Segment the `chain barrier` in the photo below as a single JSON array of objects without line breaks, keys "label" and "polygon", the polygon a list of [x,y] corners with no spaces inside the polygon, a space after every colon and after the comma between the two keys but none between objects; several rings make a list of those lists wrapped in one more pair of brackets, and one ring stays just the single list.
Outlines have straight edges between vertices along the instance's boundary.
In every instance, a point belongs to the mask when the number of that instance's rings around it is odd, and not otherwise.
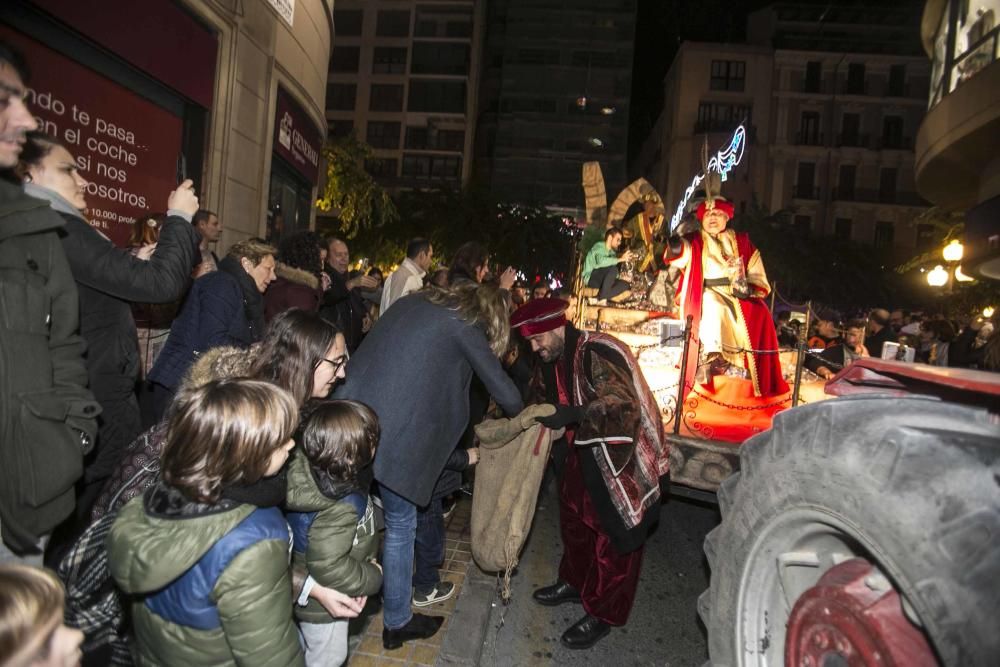
[{"label": "chain barrier", "polygon": [[714,404],[734,410],[741,411],[754,411],[767,409],[782,406],[790,402],[790,398],[763,405],[747,406],[740,406],[713,399],[695,389],[693,394]]}]

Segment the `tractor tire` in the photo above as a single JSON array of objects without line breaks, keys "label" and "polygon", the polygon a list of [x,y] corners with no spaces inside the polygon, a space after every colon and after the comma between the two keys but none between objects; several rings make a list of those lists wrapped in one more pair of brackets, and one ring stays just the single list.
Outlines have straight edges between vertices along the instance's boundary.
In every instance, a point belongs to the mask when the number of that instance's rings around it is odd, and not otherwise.
[{"label": "tractor tire", "polygon": [[725,480],[717,493],[723,521],[706,537],[704,548],[711,570],[710,588],[699,598],[698,611],[708,630],[710,663],[716,667],[783,665],[787,624],[795,602],[832,567],[855,557],[868,560],[900,596],[902,610],[933,648],[930,662],[962,667],[1000,664],[1000,420],[988,412],[927,397],[893,398],[869,395],[832,399],[778,413],[771,430],[748,439],[741,448],[741,470]]}]

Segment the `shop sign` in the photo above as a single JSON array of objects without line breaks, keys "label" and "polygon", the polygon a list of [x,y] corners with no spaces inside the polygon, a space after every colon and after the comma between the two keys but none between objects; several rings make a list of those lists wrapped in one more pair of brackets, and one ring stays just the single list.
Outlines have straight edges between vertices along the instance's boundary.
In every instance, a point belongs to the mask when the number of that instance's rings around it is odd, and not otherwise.
[{"label": "shop sign", "polygon": [[315,184],[318,178],[319,160],[322,143],[322,135],[299,104],[283,89],[279,86],[277,95],[275,125],[274,150],[311,184]]},{"label": "shop sign", "polygon": [[289,27],[293,26],[294,11],[295,5],[295,0],[267,0],[268,4],[275,10],[288,25]]}]

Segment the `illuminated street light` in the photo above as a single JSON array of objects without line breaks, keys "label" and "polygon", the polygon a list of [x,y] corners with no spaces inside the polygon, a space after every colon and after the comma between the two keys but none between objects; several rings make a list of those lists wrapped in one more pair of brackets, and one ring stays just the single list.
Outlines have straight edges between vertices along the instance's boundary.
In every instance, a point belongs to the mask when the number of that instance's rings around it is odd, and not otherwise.
[{"label": "illuminated street light", "polygon": [[945,260],[949,262],[957,262],[962,259],[964,247],[957,239],[953,239],[949,244],[945,246],[942,253]]},{"label": "illuminated street light", "polygon": [[983,317],[988,318],[992,317],[995,311],[994,307],[988,306],[983,309],[982,313]]},{"label": "illuminated street light", "polygon": [[604,115],[612,115],[616,112],[616,108],[612,106],[606,106],[601,108],[600,113]]},{"label": "illuminated street light", "polygon": [[595,137],[588,138],[588,143],[592,146],[596,148],[601,148],[604,146],[604,142],[600,139]]},{"label": "illuminated street light", "polygon": [[956,267],[954,271],[954,275],[956,280],[960,282],[972,282],[976,279],[967,275],[962,272],[961,267]]},{"label": "illuminated street light", "polygon": [[929,285],[936,287],[941,287],[948,283],[949,277],[949,272],[944,269],[941,265],[938,265],[927,274],[927,281]]},{"label": "illuminated street light", "polygon": [[581,96],[576,99],[576,104],[578,108],[582,109],[586,108],[587,104],[587,96]]}]

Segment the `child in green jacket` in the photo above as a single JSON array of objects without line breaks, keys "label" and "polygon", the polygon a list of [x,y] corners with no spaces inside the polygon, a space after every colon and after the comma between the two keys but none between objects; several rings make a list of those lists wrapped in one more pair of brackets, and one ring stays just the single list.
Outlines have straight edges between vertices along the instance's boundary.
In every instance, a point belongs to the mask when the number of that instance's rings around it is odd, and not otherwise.
[{"label": "child in green jacket", "polygon": [[[379,437],[379,426],[375,413],[361,402],[339,401],[316,401],[306,406],[299,439],[301,452],[293,458],[288,475],[287,517],[294,537],[293,562],[305,565],[310,577],[322,585],[352,596],[375,595],[382,586],[382,570],[374,560],[378,545],[373,505],[368,493],[372,478],[372,462]],[[304,642],[307,667],[340,665],[347,659],[348,639],[348,620],[332,618],[319,604],[302,597],[296,612]]]}]

